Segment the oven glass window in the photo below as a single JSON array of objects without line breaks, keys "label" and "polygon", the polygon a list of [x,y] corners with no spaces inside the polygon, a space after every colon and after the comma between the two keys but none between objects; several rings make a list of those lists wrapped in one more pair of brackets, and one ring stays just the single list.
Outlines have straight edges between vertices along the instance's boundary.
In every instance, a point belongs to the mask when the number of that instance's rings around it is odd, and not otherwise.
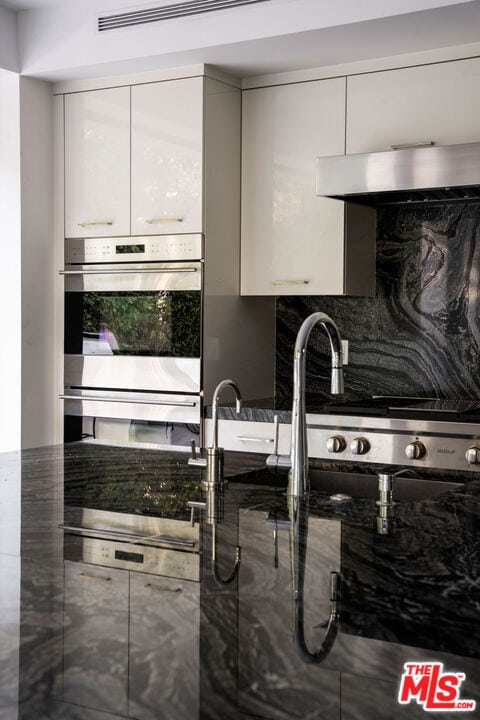
[{"label": "oven glass window", "polygon": [[200,291],[161,291],[103,292],[65,292],[65,353],[70,354],[97,355],[118,355],[196,358],[200,356],[201,298]]}]

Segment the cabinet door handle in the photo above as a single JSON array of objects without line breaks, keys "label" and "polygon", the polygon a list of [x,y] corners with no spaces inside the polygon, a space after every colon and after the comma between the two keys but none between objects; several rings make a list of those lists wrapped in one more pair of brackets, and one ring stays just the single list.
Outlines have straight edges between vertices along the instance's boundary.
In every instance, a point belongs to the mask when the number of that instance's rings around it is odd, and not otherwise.
[{"label": "cabinet door handle", "polygon": [[435,145],[435,142],[431,140],[423,140],[425,141],[420,141],[412,143],[398,144],[394,144],[390,146],[392,150],[409,149],[409,148],[413,149],[418,148],[429,147]]},{"label": "cabinet door handle", "polygon": [[150,583],[144,584],[144,588],[159,592],[181,593],[183,588],[179,587],[174,588],[158,586]]},{"label": "cabinet door handle", "polygon": [[183,222],[185,218],[181,217],[166,217],[164,218],[157,218],[145,219],[144,222],[148,224],[167,223]]},{"label": "cabinet door handle", "polygon": [[113,225],[113,221],[89,221],[87,222],[83,222],[77,223],[78,228],[79,227],[100,226],[108,225],[106,226],[111,226]]},{"label": "cabinet door handle", "polygon": [[245,436],[237,436],[237,440],[249,442],[268,443],[274,443],[274,439],[268,438],[255,437]]},{"label": "cabinet door handle", "polygon": [[85,573],[81,572],[83,573],[79,573],[79,576],[84,579],[89,580],[104,582],[111,582],[111,577],[97,576],[92,575]]},{"label": "cabinet door handle", "polygon": [[186,267],[184,268],[163,268],[141,269],[110,269],[74,270],[63,270],[59,271],[60,275],[70,276],[81,275],[89,276],[92,275],[116,275],[149,274],[165,274],[188,273],[194,273],[198,271],[197,268]]},{"label": "cabinet door handle", "polygon": [[274,285],[304,285],[309,284],[310,281],[306,279],[300,279],[284,280],[281,279],[277,280],[273,280],[272,283]]},{"label": "cabinet door handle", "polygon": [[129,403],[164,406],[181,407],[196,407],[197,403],[193,402],[158,401],[141,399],[121,398],[113,398],[105,396],[73,395],[61,394],[58,399],[67,400],[90,401],[120,403],[131,404]]}]

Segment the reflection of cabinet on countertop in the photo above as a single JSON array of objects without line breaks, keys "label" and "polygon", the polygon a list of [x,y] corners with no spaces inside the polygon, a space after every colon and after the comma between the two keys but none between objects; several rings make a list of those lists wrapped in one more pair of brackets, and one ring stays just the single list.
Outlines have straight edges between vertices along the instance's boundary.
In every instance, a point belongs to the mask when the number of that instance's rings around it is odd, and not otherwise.
[{"label": "reflection of cabinet on countertop", "polygon": [[145,720],[158,720],[158,710],[161,706],[163,720],[197,720],[199,696],[199,601],[200,583],[97,566],[65,560],[64,666],[63,683],[63,698],[65,702]]},{"label": "reflection of cabinet on countertop", "polygon": [[[359,206],[349,206],[340,201],[315,196],[315,157],[345,153],[345,77],[325,80],[246,90],[243,95],[242,208],[242,246],[241,291],[243,295],[372,295],[374,290],[375,255],[374,238],[374,216],[370,210]],[[364,235],[362,228],[366,225],[370,231]]]}]

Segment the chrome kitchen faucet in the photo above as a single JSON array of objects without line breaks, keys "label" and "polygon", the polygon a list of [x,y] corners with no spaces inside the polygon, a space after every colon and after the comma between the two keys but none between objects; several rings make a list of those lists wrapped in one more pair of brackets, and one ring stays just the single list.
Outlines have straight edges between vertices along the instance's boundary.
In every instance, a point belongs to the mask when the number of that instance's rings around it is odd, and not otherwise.
[{"label": "chrome kitchen faucet", "polygon": [[331,393],[335,395],[343,393],[344,388],[343,379],[343,364],[342,343],[338,329],[334,321],[327,314],[316,312],[307,317],[302,324],[297,335],[294,352],[293,396],[292,413],[291,466],[289,477],[288,494],[297,497],[302,497],[309,491],[310,485],[308,475],[308,456],[305,399],[305,378],[306,350],[310,334],[315,325],[319,323],[327,333],[330,342],[331,356]]}]

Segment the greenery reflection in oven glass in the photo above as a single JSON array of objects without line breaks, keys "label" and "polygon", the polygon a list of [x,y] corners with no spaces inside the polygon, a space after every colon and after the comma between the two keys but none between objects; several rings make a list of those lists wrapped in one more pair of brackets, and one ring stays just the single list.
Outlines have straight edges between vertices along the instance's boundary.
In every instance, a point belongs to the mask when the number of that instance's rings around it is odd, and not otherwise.
[{"label": "greenery reflection in oven glass", "polygon": [[200,357],[200,291],[185,291],[173,293],[166,291],[160,291],[156,293],[146,292],[88,292],[83,295],[83,328],[84,336],[97,337],[108,342],[113,354],[124,355],[141,355],[187,357]]}]

